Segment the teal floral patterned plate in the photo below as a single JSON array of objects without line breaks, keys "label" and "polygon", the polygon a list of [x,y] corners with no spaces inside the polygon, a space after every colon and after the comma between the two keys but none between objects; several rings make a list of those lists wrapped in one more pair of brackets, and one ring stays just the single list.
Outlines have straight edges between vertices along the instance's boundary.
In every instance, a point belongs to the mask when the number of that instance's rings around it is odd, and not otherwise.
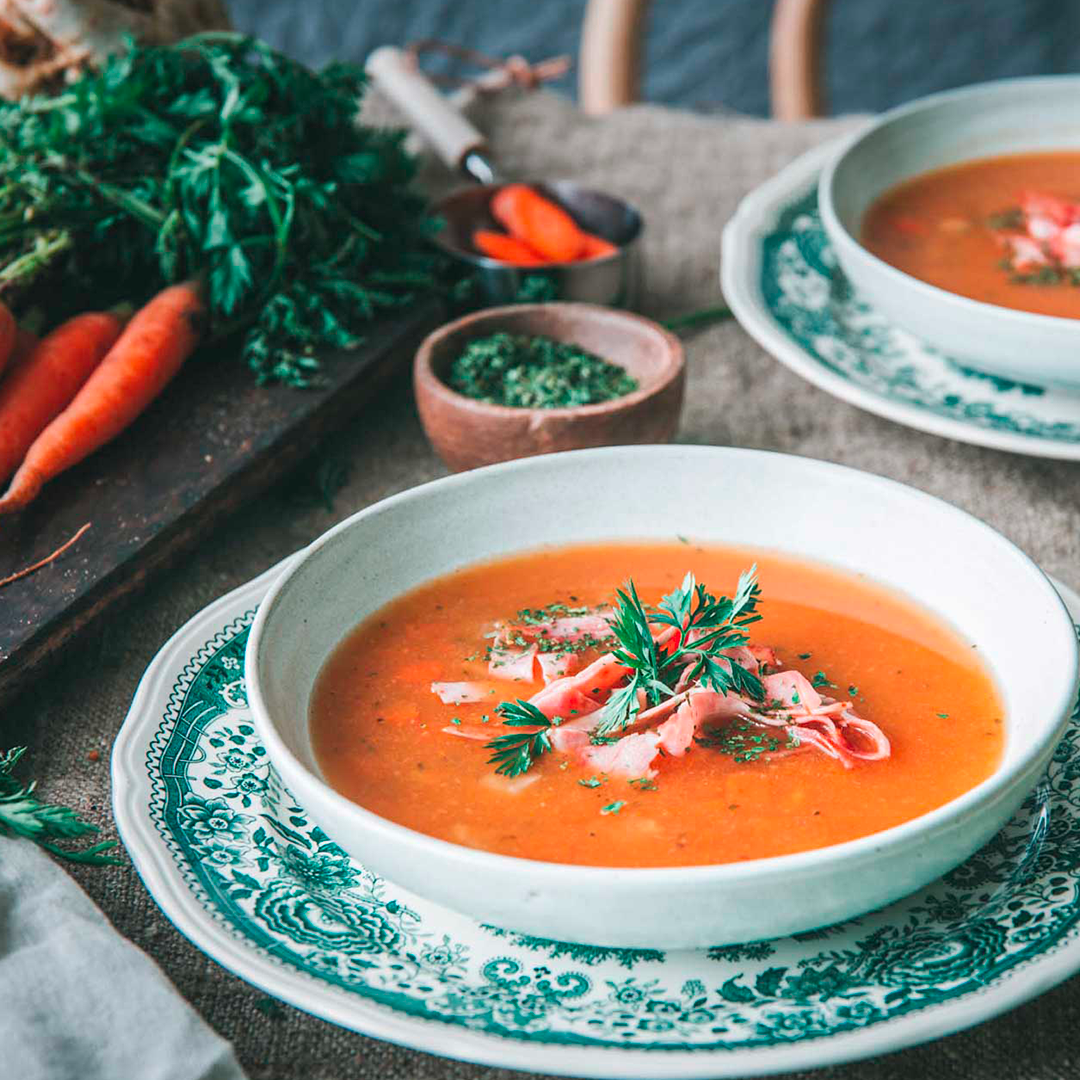
[{"label": "teal floral patterned plate", "polygon": [[[440,909],[365,870],[315,826],[278,779],[254,733],[246,702],[242,660],[251,619],[275,572],[271,571],[208,607],[177,633],[150,664],[116,744],[112,761],[115,816],[121,835],[147,887],[170,919],[193,943],[239,976],[301,1009],[364,1033],[439,1054],[513,1068],[592,1077],[701,1077],[742,1076],[829,1064],[897,1049],[975,1024],[1048,988],[1080,967],[1080,712],[1061,744],[1046,777],[1006,829],[985,849],[932,886],[890,907],[844,924],[785,939],[698,951],[624,950],[530,938]],[[1080,598],[1063,590],[1075,618],[1080,617]]]},{"label": "teal floral patterned plate", "polygon": [[834,147],[826,146],[806,154],[746,198],[724,230],[721,275],[724,297],[741,324],[766,350],[802,377],[842,400],[911,427],[962,441],[1035,456],[1080,460],[1080,394],[1002,379],[961,365],[893,325],[854,290],[837,265],[818,214],[816,184],[823,165]]}]

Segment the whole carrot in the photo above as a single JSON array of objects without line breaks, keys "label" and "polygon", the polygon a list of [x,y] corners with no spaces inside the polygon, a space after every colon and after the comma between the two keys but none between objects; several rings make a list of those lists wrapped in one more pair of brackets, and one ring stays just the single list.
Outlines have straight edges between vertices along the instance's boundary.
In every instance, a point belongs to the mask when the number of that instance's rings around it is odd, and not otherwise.
[{"label": "whole carrot", "polygon": [[476,230],[473,234],[473,244],[483,255],[511,264],[523,266],[536,266],[545,264],[547,260],[542,257],[527,244],[517,238],[489,230]]},{"label": "whole carrot", "polygon": [[0,374],[5,370],[12,356],[17,341],[17,327],[13,315],[4,303],[0,301]]},{"label": "whole carrot", "polygon": [[93,312],[77,316],[63,323],[35,345],[29,332],[21,331],[22,341],[15,348],[30,350],[12,361],[11,369],[0,384],[0,480],[5,480],[17,469],[34,441],[51,421],[68,405],[119,336],[123,326],[122,320],[114,314]]},{"label": "whole carrot", "polygon": [[583,246],[584,234],[570,215],[558,205],[524,184],[509,184],[497,191],[490,201],[491,214],[515,237],[523,241],[548,260],[556,262],[569,262],[577,259]]},{"label": "whole carrot", "polygon": [[204,320],[204,310],[198,283],[189,282],[166,288],[135,314],[96,369],[68,406],[37,436],[0,503],[0,514],[20,509],[33,499],[44,484],[117,436],[140,415],[174,376],[198,344]]}]

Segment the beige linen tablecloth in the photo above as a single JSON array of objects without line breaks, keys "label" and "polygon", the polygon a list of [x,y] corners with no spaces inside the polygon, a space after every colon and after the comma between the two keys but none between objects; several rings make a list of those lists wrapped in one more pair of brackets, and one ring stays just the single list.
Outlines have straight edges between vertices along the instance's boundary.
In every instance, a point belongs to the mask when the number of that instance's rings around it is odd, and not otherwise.
[{"label": "beige linen tablecloth", "polygon": [[[200,608],[314,538],[335,521],[385,496],[444,473],[420,432],[405,378],[353,424],[343,440],[354,469],[333,510],[298,508],[284,484],[223,525],[173,571],[149,587],[92,640],[70,650],[62,666],[0,718],[0,747],[29,741],[28,761],[47,797],[71,803],[110,832],[108,754],[142,671],[168,636]],[[601,121],[584,118],[562,100],[544,93],[485,103],[479,113],[508,176],[571,176],[626,197],[641,207],[646,217],[647,313],[664,316],[716,303],[721,228],[742,196],[804,150],[850,127],[851,120],[787,125],[734,118],[692,116],[641,105]],[[695,336],[688,346],[688,399],[679,438],[688,442],[768,448],[840,462],[897,479],[947,499],[991,523],[1064,581],[1080,587],[1080,468],[984,450],[913,432],[835,401],[791,375],[753,343],[740,327],[730,322]],[[508,1073],[440,1059],[357,1036],[283,1005],[280,1009],[191,946],[160,913],[132,868],[76,870],[76,876],[121,933],[147,951],[216,1030],[231,1041],[253,1080],[479,1078],[490,1080]],[[1004,1017],[923,1048],[815,1074],[823,1078],[882,1080],[919,1075],[939,1080],[1045,1080],[1080,1076],[1080,980],[1074,980]]]}]

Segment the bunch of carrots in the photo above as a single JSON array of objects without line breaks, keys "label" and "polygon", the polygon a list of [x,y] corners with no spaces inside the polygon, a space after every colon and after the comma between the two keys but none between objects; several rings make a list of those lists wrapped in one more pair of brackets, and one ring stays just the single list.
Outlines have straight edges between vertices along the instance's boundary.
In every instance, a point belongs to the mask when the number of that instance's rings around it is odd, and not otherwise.
[{"label": "bunch of carrots", "polygon": [[163,289],[128,321],[118,312],[89,312],[72,317],[39,339],[18,327],[10,311],[0,302],[0,482],[12,478],[0,501],[0,515],[26,507],[46,483],[116,437],[136,419],[171,380],[199,343],[205,315],[202,287],[196,282],[188,282]]},{"label": "bunch of carrots", "polygon": [[480,228],[473,233],[473,244],[479,252],[491,258],[517,266],[539,266],[603,258],[616,253],[618,249],[615,244],[583,230],[563,208],[525,184],[509,184],[499,189],[490,201],[491,215],[508,231],[504,233]]}]

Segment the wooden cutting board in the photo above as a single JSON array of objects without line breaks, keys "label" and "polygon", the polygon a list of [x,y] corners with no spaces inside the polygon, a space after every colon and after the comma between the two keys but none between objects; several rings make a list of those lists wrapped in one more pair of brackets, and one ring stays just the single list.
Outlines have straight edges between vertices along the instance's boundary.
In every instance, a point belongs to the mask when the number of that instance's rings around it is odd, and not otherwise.
[{"label": "wooden cutting board", "polygon": [[358,351],[327,357],[323,364],[324,385],[303,392],[280,386],[257,386],[250,371],[233,356],[196,355],[162,397],[118,440],[49,485],[29,509],[0,521],[0,578],[51,553],[87,521],[94,526],[58,561],[0,590],[0,702],[12,696],[64,645],[208,532],[216,520],[265,489],[370,400],[388,376],[410,363],[417,343],[442,317],[439,303],[432,301],[396,318],[375,324]]}]

